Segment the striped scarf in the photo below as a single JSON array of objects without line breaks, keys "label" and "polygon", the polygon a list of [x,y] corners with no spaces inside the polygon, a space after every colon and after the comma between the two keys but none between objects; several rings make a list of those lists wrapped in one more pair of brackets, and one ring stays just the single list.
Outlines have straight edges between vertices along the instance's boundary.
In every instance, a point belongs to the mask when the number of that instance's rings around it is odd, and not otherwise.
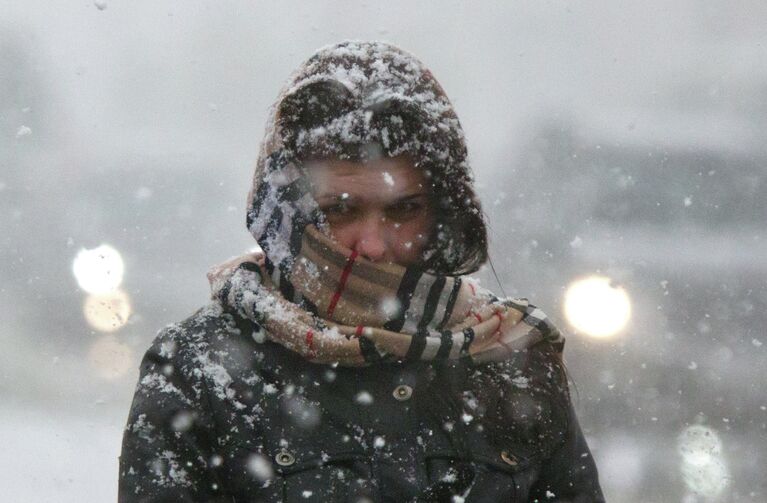
[{"label": "striped scarf", "polygon": [[[438,360],[469,358],[477,363],[510,359],[514,352],[524,350],[541,341],[551,342],[560,352],[564,343],[562,335],[541,311],[524,299],[500,299],[482,287],[473,278],[430,275],[414,267],[405,268],[394,264],[374,263],[337,244],[311,224],[304,228],[290,270],[290,289],[280,284],[289,280],[261,254],[249,254],[212,269],[209,275],[214,299],[237,314],[258,324],[264,330],[255,334],[258,339],[265,336],[315,363],[360,366],[386,361]],[[292,297],[286,299],[286,290]]]}]

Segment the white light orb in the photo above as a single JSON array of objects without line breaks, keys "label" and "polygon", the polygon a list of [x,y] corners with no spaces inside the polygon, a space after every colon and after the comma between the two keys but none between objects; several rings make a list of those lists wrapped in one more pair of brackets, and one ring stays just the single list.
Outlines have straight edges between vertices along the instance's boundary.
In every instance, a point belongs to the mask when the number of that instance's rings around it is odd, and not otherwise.
[{"label": "white light orb", "polygon": [[127,322],[131,314],[131,306],[129,296],[121,290],[117,290],[112,292],[96,295],[89,295],[86,299],[83,306],[83,312],[86,319],[90,326],[96,330],[103,332],[115,332],[124,326]]},{"label": "white light orb", "polygon": [[82,249],[75,258],[73,264],[73,273],[80,287],[87,292],[93,294],[100,294],[116,290],[122,282],[124,271],[123,259],[118,251],[109,245],[102,245],[93,249]]},{"label": "white light orb", "polygon": [[564,311],[568,322],[579,331],[594,337],[610,337],[621,331],[627,324],[631,315],[631,303],[628,295],[624,289],[611,284],[611,279],[603,276],[593,276],[574,281],[568,288],[565,295]]},{"label": "white light orb", "polygon": [[678,438],[678,451],[682,458],[681,471],[684,481],[690,490],[707,498],[715,498],[723,492],[729,484],[730,477],[728,469],[722,457],[722,442],[717,432],[712,428],[702,425],[691,425],[684,429]]},{"label": "white light orb", "polygon": [[120,342],[110,335],[102,337],[93,343],[88,354],[88,360],[95,371],[100,377],[110,380],[118,378],[124,375],[135,366],[135,359],[133,350],[128,346]]},{"label": "white light orb", "polygon": [[717,432],[711,428],[703,425],[691,425],[683,430],[678,439],[678,450],[684,461],[692,465],[701,466],[707,464],[720,455],[722,451],[722,443]]},{"label": "white light orb", "polygon": [[690,490],[707,498],[713,499],[721,495],[729,484],[730,477],[729,472],[722,459],[718,458],[712,458],[708,463],[701,465],[695,465],[685,462],[682,463],[681,470],[683,478],[687,486]]}]

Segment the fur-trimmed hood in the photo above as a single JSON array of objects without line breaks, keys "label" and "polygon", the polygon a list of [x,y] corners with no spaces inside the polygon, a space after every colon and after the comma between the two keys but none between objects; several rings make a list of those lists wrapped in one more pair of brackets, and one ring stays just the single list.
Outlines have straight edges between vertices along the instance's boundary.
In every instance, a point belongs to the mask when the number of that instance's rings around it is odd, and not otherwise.
[{"label": "fur-trimmed hood", "polygon": [[[435,233],[429,268],[435,272],[455,275],[473,272],[485,261],[487,253],[486,229],[480,206],[474,193],[464,134],[454,109],[442,88],[427,68],[414,56],[388,43],[348,41],[322,48],[301,65],[289,79],[270,111],[248,201],[248,227],[272,261],[278,263],[283,257],[270,257],[269,248],[276,249],[274,235],[268,237],[262,209],[266,183],[274,183],[275,160],[300,166],[302,160],[320,157],[350,158],[363,161],[371,155],[410,155],[417,167],[425,170],[432,183],[433,200],[440,216]],[[372,153],[366,146],[381,147]]]}]

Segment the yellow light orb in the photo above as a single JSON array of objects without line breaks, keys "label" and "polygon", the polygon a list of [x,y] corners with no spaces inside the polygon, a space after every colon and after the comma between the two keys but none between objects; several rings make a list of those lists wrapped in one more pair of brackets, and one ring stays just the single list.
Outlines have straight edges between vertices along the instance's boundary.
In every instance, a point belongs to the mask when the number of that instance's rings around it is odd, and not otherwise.
[{"label": "yellow light orb", "polygon": [[73,264],[73,272],[81,288],[90,294],[99,294],[116,290],[122,283],[124,271],[124,263],[119,251],[108,245],[102,245],[93,249],[82,249],[75,258]]},{"label": "yellow light orb", "polygon": [[121,290],[117,290],[112,292],[96,295],[89,295],[84,302],[83,310],[86,320],[93,329],[103,332],[115,332],[124,326],[127,322],[131,314],[131,309],[130,300],[127,294]]},{"label": "yellow light orb", "polygon": [[93,343],[89,350],[88,357],[90,363],[98,375],[105,379],[115,379],[124,375],[134,366],[134,351],[127,345],[117,341],[115,337],[110,335],[102,337]]},{"label": "yellow light orb", "polygon": [[610,278],[599,276],[593,276],[574,281],[566,290],[564,307],[565,315],[569,323],[579,331],[594,337],[610,337],[622,330],[627,324],[631,315],[631,303],[628,295],[624,289],[612,285]]}]

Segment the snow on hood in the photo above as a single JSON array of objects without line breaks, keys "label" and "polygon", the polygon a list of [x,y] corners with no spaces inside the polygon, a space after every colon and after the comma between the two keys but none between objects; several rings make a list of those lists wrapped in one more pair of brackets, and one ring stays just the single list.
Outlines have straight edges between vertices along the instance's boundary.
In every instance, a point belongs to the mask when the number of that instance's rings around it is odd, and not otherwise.
[{"label": "snow on hood", "polygon": [[[275,265],[283,261],[289,253],[288,233],[266,233],[276,202],[267,213],[263,208],[271,188],[264,184],[291,184],[299,175],[275,166],[277,159],[284,166],[294,165],[300,167],[303,160],[319,157],[351,158],[364,161],[366,156],[383,154],[393,156],[406,153],[412,156],[416,166],[426,171],[432,182],[432,190],[441,220],[435,236],[430,269],[447,274],[462,274],[476,270],[486,257],[486,230],[480,207],[473,190],[464,134],[454,110],[444,91],[428,69],[414,56],[388,43],[376,42],[346,41],[319,49],[292,74],[270,111],[248,201],[248,228]],[[283,220],[299,216],[323,229],[322,218],[313,200],[302,198],[303,209],[296,212],[294,207],[280,213]],[[369,151],[369,145],[376,145],[379,150]],[[466,246],[469,241],[481,246]]]}]

